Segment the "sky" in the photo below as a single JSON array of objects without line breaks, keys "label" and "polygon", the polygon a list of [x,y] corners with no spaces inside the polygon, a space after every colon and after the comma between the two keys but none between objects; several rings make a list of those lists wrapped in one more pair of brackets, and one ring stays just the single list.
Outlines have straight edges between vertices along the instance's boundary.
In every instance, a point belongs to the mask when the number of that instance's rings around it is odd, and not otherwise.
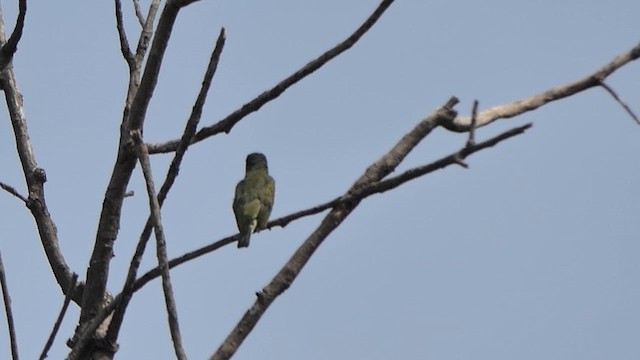
[{"label": "sky", "polygon": [[[640,200],[640,128],[605,91],[592,89],[521,116],[494,123],[477,131],[478,141],[531,121],[531,131],[468,158],[469,170],[454,166],[415,180],[395,190],[366,199],[322,245],[287,292],[277,299],[242,345],[233,359],[449,359],[640,359]],[[237,233],[231,205],[235,183],[243,177],[245,155],[256,150],[266,154],[277,189],[272,219],[302,210],[342,195],[371,163],[388,151],[406,133],[453,94],[462,100],[455,109],[467,116],[476,98],[481,110],[518,100],[587,76],[639,42],[638,1],[397,1],[353,48],[236,125],[230,133],[218,135],[191,147],[161,214],[171,258]],[[94,242],[100,209],[115,157],[128,73],[120,53],[112,2],[43,2],[30,2],[25,29],[14,64],[37,161],[47,172],[46,197],[67,263],[83,280]],[[215,123],[351,34],[377,6],[379,1],[201,1],[184,10],[177,19],[146,121],[144,139],[151,144],[179,137],[190,112],[220,27],[225,26],[228,38],[200,125]],[[254,235],[249,249],[238,250],[233,244],[174,269],[172,277],[185,349],[192,360],[209,358],[255,299],[254,293],[264,287],[320,222],[324,213]],[[0,196],[0,248],[8,279],[21,358],[38,357],[64,299],[46,261],[31,215],[20,201],[4,192]],[[131,303],[119,339],[118,359],[174,359],[159,280],[138,291]],[[108,286],[114,294],[120,291],[133,250],[149,212],[142,174],[137,168],[129,186],[136,196],[126,199]],[[463,147],[467,136],[436,129],[400,165],[395,173],[433,161]],[[0,117],[0,180],[25,193],[25,186],[6,110]],[[606,80],[636,112],[640,113],[640,63],[630,63]],[[80,311],[72,304],[49,356],[63,359]],[[134,44],[139,31],[130,2],[124,2],[128,36]],[[171,155],[153,155],[152,162],[157,184],[164,177]],[[0,317],[0,358],[10,357],[4,312]],[[6,23],[12,29],[16,3],[2,3]],[[143,260],[144,271],[156,263],[153,246]]]}]

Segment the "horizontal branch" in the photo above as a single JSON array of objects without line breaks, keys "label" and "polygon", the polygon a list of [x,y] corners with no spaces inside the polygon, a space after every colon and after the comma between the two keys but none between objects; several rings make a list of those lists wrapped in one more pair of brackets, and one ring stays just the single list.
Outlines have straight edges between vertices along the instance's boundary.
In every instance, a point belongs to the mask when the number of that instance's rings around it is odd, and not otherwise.
[{"label": "horizontal branch", "polygon": [[[551,102],[565,98],[599,85],[605,79],[614,72],[630,62],[637,60],[640,56],[640,43],[628,51],[618,56],[609,63],[597,71],[583,78],[569,84],[551,89],[537,95],[508,104],[490,108],[479,113],[477,117],[477,127],[485,126],[499,119],[503,119],[512,118],[521,114],[534,110]],[[471,120],[469,116],[458,117],[452,122],[443,126],[449,130],[457,132],[465,132],[469,130]]]},{"label": "horizontal branch", "polygon": [[[283,227],[298,219],[320,213],[344,203],[353,202],[358,202],[372,195],[385,192],[395,188],[409,181],[454,164],[458,164],[459,160],[467,157],[481,150],[494,146],[500,142],[523,133],[533,125],[528,124],[509,130],[483,142],[462,149],[429,164],[408,170],[397,176],[361,188],[354,192],[313,207],[267,222],[266,228]],[[212,252],[222,247],[237,241],[240,236],[236,235],[226,237],[206,246],[184,254],[169,261],[169,267],[173,268],[194,259]],[[161,275],[160,270],[157,266],[138,278],[134,285],[134,291],[139,290],[149,282]]]}]

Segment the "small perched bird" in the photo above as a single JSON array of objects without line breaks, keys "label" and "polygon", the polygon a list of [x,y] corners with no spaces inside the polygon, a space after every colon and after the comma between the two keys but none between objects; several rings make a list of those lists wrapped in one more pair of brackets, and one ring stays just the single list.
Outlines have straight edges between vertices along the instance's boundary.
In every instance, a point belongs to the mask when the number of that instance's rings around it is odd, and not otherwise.
[{"label": "small perched bird", "polygon": [[273,206],[275,191],[275,181],[268,173],[267,159],[263,153],[250,153],[246,159],[246,171],[245,178],[237,184],[233,204],[233,209],[238,227],[241,237],[238,243],[238,248],[248,247],[252,233],[262,229],[266,226]]}]

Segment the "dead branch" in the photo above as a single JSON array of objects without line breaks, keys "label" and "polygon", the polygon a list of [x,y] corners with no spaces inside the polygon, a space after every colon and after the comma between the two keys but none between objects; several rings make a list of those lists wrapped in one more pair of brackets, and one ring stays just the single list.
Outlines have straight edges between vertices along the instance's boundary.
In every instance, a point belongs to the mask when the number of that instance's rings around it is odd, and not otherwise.
[{"label": "dead branch", "polygon": [[[71,300],[70,292],[67,292],[64,299],[63,305],[58,316],[53,328],[42,351],[39,359],[42,360],[46,359],[47,354],[53,343],[58,332]],[[72,288],[76,286],[78,275],[74,273],[70,282],[68,288]]]},{"label": "dead branch", "polygon": [[[82,301],[80,320],[81,327],[96,315],[105,304],[104,302],[110,262],[113,256],[113,246],[119,230],[122,205],[127,186],[136,163],[136,155],[131,145],[130,130],[142,130],[147,109],[156,86],[158,76],[164,55],[177,15],[182,8],[194,1],[170,1],[166,3],[160,16],[151,48],[140,84],[135,91],[130,108],[125,105],[125,114],[121,128],[121,132],[117,158],[105,195],[99,221],[95,244],[86,277],[86,288]],[[133,88],[130,79],[130,90]],[[149,16],[147,22],[153,17]]]},{"label": "dead branch", "polygon": [[[14,134],[18,154],[27,186],[28,197],[26,203],[34,218],[45,253],[56,280],[64,293],[72,291],[73,300],[79,303],[82,296],[82,287],[77,286],[73,289],[66,288],[72,275],[59,247],[56,226],[48,210],[45,199],[44,184],[46,180],[46,174],[44,170],[38,167],[34,150],[30,140],[26,118],[23,108],[22,96],[19,91],[12,65],[8,63],[0,72],[0,86],[3,90]],[[6,39],[3,20],[0,16],[0,43],[5,43]]]},{"label": "dead branch", "polygon": [[[264,92],[215,124],[201,129],[193,138],[192,143],[198,142],[222,132],[229,133],[236,124],[248,115],[258,110],[267,103],[275,99],[290,87],[317,70],[336,57],[352,47],[379,19],[385,11],[395,0],[383,0],[378,7],[370,16],[355,32],[342,42],[307,64],[285,79],[272,88]],[[171,152],[176,150],[179,140],[173,140],[160,144],[148,144],[150,154]]]},{"label": "dead branch", "polygon": [[[477,127],[485,126],[499,119],[507,119],[534,110],[551,102],[565,98],[599,85],[605,79],[610,75],[628,63],[637,60],[640,56],[640,43],[628,51],[618,56],[609,63],[597,71],[583,78],[569,84],[548,90],[540,94],[514,102],[509,104],[493,107],[479,113],[477,119]],[[464,132],[468,131],[470,124],[470,117],[457,117],[453,122],[444,125],[448,130],[456,132]]]},{"label": "dead branch", "polygon": [[21,200],[25,203],[27,202],[27,198],[26,198],[17,191],[16,189],[9,185],[2,182],[0,182],[0,188],[1,188],[9,193],[14,196]]},{"label": "dead branch", "polygon": [[143,142],[140,130],[134,130],[132,137],[137,148],[136,151],[143,173],[147,190],[152,221],[156,238],[156,243],[158,266],[161,271],[163,289],[170,331],[176,357],[180,360],[186,360],[186,354],[183,348],[174,294],[169,272],[167,251],[166,246],[166,239],[164,233],[159,202],[157,198],[148,152]]},{"label": "dead branch", "polygon": [[640,125],[640,119],[633,111],[618,95],[612,88],[603,81],[601,81],[600,86],[606,90],[614,99],[618,104],[622,106],[624,110],[628,113],[635,122]]},{"label": "dead branch", "polygon": [[[224,28],[222,28],[219,34],[206,71],[203,80],[199,94],[193,107],[192,112],[188,120],[179,145],[170,166],[165,180],[158,194],[158,201],[160,206],[162,206],[167,195],[178,175],[181,162],[200,121],[204,105],[224,47],[226,37]],[[150,237],[152,224],[150,216],[141,235],[129,268],[127,277],[121,293],[123,298],[122,302],[115,312],[107,334],[110,341],[115,342],[117,338],[124,316],[128,304],[134,291],[133,287],[146,245]]]},{"label": "dead branch", "polygon": [[11,304],[11,299],[9,294],[5,271],[1,255],[0,256],[0,286],[2,290],[3,302],[4,302],[5,312],[8,328],[9,334],[12,359],[17,360],[19,359],[17,341],[12,309]]},{"label": "dead branch", "polygon": [[19,0],[18,4],[19,6],[19,11],[15,26],[13,31],[9,39],[5,42],[0,52],[1,56],[0,63],[3,67],[10,62],[13,56],[17,50],[17,46],[22,36],[23,32],[27,9],[27,0]]}]

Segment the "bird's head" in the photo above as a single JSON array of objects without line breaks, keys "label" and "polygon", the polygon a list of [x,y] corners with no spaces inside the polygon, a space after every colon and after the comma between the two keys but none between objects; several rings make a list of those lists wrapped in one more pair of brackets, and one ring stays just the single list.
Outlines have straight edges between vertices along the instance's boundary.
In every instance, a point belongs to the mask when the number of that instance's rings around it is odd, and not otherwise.
[{"label": "bird's head", "polygon": [[261,153],[252,153],[247,156],[246,161],[246,171],[248,172],[252,170],[259,169],[263,169],[267,170],[268,169],[267,160],[265,155]]}]

